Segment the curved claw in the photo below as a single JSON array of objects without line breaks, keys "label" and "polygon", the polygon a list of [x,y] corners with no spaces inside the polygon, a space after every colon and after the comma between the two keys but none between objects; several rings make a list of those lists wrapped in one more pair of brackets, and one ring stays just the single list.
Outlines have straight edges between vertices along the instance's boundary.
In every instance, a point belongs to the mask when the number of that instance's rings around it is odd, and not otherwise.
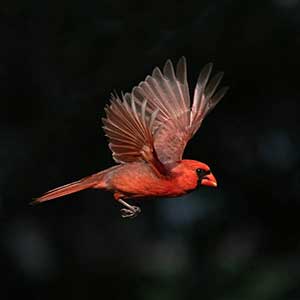
[{"label": "curved claw", "polygon": [[121,212],[121,216],[124,218],[133,218],[137,216],[141,211],[141,209],[140,208],[136,206],[132,206],[130,209],[124,208],[120,210]]}]

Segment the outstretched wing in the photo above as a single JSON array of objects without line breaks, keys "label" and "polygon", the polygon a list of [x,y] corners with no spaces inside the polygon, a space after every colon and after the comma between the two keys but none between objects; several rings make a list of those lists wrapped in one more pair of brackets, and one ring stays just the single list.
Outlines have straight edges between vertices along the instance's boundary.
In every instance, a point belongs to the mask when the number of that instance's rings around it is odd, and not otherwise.
[{"label": "outstretched wing", "polygon": [[224,87],[215,92],[223,76],[222,72],[216,74],[213,78],[209,80],[212,69],[212,63],[205,66],[199,75],[196,87],[194,92],[193,103],[191,108],[189,89],[187,81],[186,61],[183,56],[179,61],[176,68],[176,75],[172,63],[169,59],[165,65],[162,73],[159,68],[155,68],[151,76],[147,76],[146,79],[133,89],[132,94],[136,97],[136,101],[140,106],[146,98],[149,113],[158,108],[159,112],[154,122],[154,126],[156,129],[154,137],[154,147],[157,153],[159,160],[163,163],[171,163],[181,160],[186,144],[196,132],[199,128],[204,118],[222,98],[228,89],[228,87]]},{"label": "outstretched wing", "polygon": [[144,99],[140,106],[136,103],[134,95],[130,94],[122,95],[122,100],[116,95],[112,95],[111,105],[105,108],[106,114],[106,118],[102,119],[104,125],[103,128],[107,137],[109,138],[109,146],[113,154],[114,160],[119,163],[125,163],[143,160],[149,163],[157,173],[162,174],[166,173],[164,167],[158,159],[154,148],[153,131],[153,126],[158,110],[147,112],[147,100]]}]

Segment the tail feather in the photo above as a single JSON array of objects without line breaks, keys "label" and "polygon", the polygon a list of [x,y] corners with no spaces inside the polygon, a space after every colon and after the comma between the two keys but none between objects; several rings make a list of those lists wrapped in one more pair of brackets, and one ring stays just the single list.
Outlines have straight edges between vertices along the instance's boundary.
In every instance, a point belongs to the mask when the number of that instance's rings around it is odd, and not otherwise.
[{"label": "tail feather", "polygon": [[97,188],[101,182],[102,178],[101,173],[103,172],[100,172],[100,173],[89,176],[82,179],[62,186],[51,190],[47,192],[43,195],[40,197],[34,199],[30,204],[33,205],[43,202],[47,201],[67,195],[73,193],[80,191],[85,189],[92,188],[97,184]]}]

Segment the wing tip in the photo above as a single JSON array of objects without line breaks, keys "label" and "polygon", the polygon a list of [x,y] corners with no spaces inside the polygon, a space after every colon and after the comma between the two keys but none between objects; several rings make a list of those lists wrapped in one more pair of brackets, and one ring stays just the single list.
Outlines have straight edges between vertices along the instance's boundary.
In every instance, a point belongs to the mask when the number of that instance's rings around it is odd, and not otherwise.
[{"label": "wing tip", "polygon": [[186,58],[185,56],[181,56],[177,63],[176,68],[176,76],[180,83],[184,85],[185,84],[187,84],[187,63]]},{"label": "wing tip", "polygon": [[181,63],[185,65],[187,64],[187,61],[185,56],[181,56],[178,61],[177,64],[177,65]]}]

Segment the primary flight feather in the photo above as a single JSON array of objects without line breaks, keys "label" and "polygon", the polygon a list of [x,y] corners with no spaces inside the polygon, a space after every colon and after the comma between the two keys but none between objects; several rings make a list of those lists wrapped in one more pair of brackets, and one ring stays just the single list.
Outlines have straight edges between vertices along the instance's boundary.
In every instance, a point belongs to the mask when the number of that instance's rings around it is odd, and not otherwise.
[{"label": "primary flight feather", "polygon": [[134,217],[141,212],[139,207],[131,205],[124,200],[128,199],[138,199],[156,197],[175,197],[183,195],[195,189],[200,185],[217,187],[217,182],[207,165],[199,161],[182,159],[183,153],[187,143],[197,131],[205,117],[221,99],[227,91],[228,87],[217,89],[223,76],[222,72],[218,73],[211,78],[212,64],[207,64],[200,73],[195,88],[191,107],[190,94],[187,79],[186,61],[183,56],[178,62],[175,71],[171,60],[166,61],[162,72],[157,66],[152,73],[129,93],[118,95],[112,93],[110,105],[105,108],[106,116],[103,120],[103,128],[108,139],[110,148],[117,165],[77,181],[49,191],[35,200],[34,204],[50,200],[88,188],[104,189],[114,193],[114,198],[125,207],[121,209],[121,217]]}]

